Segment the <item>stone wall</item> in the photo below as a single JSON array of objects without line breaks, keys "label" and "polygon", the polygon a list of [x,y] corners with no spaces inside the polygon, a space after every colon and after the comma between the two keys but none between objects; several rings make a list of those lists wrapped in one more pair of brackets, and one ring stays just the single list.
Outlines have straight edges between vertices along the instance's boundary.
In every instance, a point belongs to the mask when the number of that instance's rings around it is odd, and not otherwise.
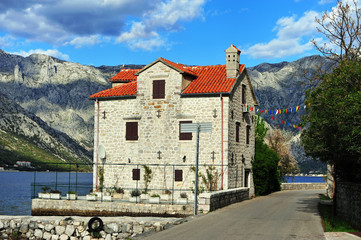
[{"label": "stone wall", "polygon": [[337,181],[336,192],[337,190],[336,196],[337,214],[346,220],[352,225],[356,228],[361,229],[361,184],[343,182]]},{"label": "stone wall", "polygon": [[37,216],[45,215],[52,216],[60,215],[61,216],[101,216],[133,216],[137,217],[141,216],[174,217],[184,217],[193,214],[193,205],[191,204],[184,205],[176,204],[160,204],[140,203],[120,202],[116,201],[112,202],[100,201],[72,200],[64,200],[32,199],[32,215]]},{"label": "stone wall", "polygon": [[219,191],[211,193],[203,193],[199,195],[199,211],[203,211],[205,213],[230,205],[234,203],[240,202],[249,199],[249,188],[246,188],[242,187],[244,188],[239,188]]},{"label": "stone wall", "polygon": [[281,188],[283,190],[315,190],[319,189],[326,190],[327,186],[327,184],[325,183],[282,183]]},{"label": "stone wall", "polygon": [[[87,240],[94,239],[91,235],[88,227],[88,223],[91,217],[51,217],[11,216],[0,216],[0,239],[44,239],[48,240],[52,239],[69,240]],[[102,238],[106,240],[115,239],[128,239],[133,236],[139,235],[151,231],[160,231],[172,225],[179,224],[186,220],[175,218],[141,218],[119,217],[106,217],[101,219],[104,225],[103,229],[99,232]]]}]

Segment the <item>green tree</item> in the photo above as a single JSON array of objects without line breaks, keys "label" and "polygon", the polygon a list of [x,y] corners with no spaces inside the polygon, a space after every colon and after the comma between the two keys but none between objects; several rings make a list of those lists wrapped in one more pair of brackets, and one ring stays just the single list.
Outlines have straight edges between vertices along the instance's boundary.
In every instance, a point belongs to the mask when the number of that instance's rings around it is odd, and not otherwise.
[{"label": "green tree", "polygon": [[265,195],[275,191],[280,191],[280,173],[278,169],[278,164],[280,160],[277,154],[273,151],[264,143],[264,139],[268,130],[265,125],[264,120],[258,115],[255,120],[255,134],[256,138],[255,153],[255,158],[253,164],[253,177],[256,195]]},{"label": "green tree", "polygon": [[303,119],[303,125],[306,127],[301,136],[302,143],[307,155],[335,165],[336,175],[346,181],[361,182],[361,61],[343,61],[331,73],[322,75],[322,80],[317,87],[306,92],[306,99],[305,103],[310,107],[306,109],[306,113]]}]

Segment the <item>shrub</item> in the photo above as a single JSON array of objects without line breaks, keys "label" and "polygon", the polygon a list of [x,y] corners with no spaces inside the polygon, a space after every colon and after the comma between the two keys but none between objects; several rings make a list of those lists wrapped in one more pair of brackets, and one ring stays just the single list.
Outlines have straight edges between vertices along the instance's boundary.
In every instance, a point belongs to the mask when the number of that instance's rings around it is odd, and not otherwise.
[{"label": "shrub", "polygon": [[180,196],[182,198],[187,198],[187,196],[188,198],[187,193],[181,193]]},{"label": "shrub", "polygon": [[133,191],[132,189],[131,196],[133,197],[137,197],[141,195],[141,193],[138,189],[134,189]]},{"label": "shrub", "polygon": [[152,194],[151,197],[160,197],[160,195],[158,194]]}]

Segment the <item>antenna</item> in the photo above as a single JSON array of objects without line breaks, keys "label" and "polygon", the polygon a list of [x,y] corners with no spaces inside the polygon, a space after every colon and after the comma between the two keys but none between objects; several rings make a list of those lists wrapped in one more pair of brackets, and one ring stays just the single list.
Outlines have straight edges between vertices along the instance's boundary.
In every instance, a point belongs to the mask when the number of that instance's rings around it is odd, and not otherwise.
[{"label": "antenna", "polygon": [[106,153],[105,149],[103,145],[99,145],[98,148],[98,154],[99,158],[103,160],[106,159]]}]

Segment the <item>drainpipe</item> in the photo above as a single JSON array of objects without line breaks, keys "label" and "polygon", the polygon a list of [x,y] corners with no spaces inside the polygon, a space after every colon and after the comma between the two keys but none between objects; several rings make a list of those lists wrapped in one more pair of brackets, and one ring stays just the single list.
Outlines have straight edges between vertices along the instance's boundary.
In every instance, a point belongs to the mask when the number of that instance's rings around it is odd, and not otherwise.
[{"label": "drainpipe", "polygon": [[223,97],[221,93],[220,97],[221,101],[221,190],[223,190],[223,161],[224,160],[223,153],[223,141],[224,143],[223,136]]},{"label": "drainpipe", "polygon": [[98,160],[99,156],[98,152],[99,142],[99,126],[100,110],[99,101],[100,100],[96,99],[96,104],[97,108],[96,113],[96,140],[95,145],[94,154],[96,158],[95,165],[95,189],[97,189],[98,183]]}]

